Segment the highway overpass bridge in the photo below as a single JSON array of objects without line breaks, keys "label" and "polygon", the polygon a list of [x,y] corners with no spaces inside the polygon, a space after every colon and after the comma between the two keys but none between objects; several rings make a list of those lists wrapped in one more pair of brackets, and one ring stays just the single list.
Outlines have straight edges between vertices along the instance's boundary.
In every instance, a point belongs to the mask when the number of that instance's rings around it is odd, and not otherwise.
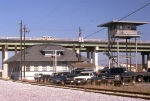
[{"label": "highway overpass bridge", "polygon": [[[25,39],[25,47],[29,47],[36,44],[48,44],[46,43],[53,44],[62,45],[64,47],[69,49],[73,49],[74,46],[76,50],[79,50],[79,43],[78,39],[72,38],[73,39],[69,38],[56,38],[50,39],[34,38],[29,38],[29,37]],[[95,49],[95,47],[97,47],[96,50],[98,52],[103,52],[106,48],[108,45],[108,40],[106,39],[84,39],[84,42],[81,42],[81,51],[83,52],[87,52],[88,49]],[[0,37],[0,51],[2,51],[4,46],[6,46],[8,51],[20,51],[20,37]],[[138,40],[137,43],[137,52],[149,52],[150,50],[150,40],[148,41],[142,40]],[[126,42],[125,40],[120,40],[119,43],[119,51],[124,52],[126,52]],[[131,48],[131,50],[128,49],[127,51],[129,52],[130,51],[134,52],[136,51],[135,48],[135,42],[136,41],[132,40],[131,41],[127,43],[129,45],[127,46]],[[114,47],[113,45],[113,50],[116,51],[117,51],[117,43],[115,43]],[[24,41],[22,38],[22,47],[24,47]]]},{"label": "highway overpass bridge", "polygon": [[[79,52],[79,43],[78,39],[70,38],[50,38],[46,39],[40,38],[36,38],[26,37],[24,42],[24,39],[22,39],[23,43],[22,44],[22,48],[24,47],[24,43],[25,43],[25,47],[29,47],[36,44],[48,44],[46,43],[53,44],[62,45],[62,46],[71,50],[76,50],[74,51]],[[97,67],[98,65],[98,52],[102,52],[107,48],[108,44],[108,40],[104,39],[84,39],[84,42],[81,42],[81,52],[87,52],[87,58],[90,58],[92,63],[94,63]],[[150,59],[149,57],[150,51],[150,41],[140,40],[134,41],[136,40],[129,40],[131,41],[127,43],[129,48],[131,49],[126,48],[126,40],[119,40],[119,51],[122,52],[127,52],[125,51],[131,52],[135,52],[136,50],[135,46],[135,42],[137,42],[137,52],[141,53],[142,57],[142,63],[144,67],[145,61],[145,55],[147,55],[147,59]],[[0,37],[0,51],[2,51],[2,62],[8,59],[8,52],[13,50],[15,55],[19,50],[20,52],[21,46],[20,41],[20,37]],[[117,52],[117,43],[115,43],[112,50],[115,52]],[[3,64],[2,67],[3,68],[7,66],[7,64]]]}]

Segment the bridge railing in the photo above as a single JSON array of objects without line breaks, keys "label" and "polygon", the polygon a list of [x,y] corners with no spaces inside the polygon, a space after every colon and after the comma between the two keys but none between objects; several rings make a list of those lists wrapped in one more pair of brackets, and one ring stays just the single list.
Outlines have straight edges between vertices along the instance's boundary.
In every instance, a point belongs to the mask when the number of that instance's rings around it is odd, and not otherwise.
[{"label": "bridge railing", "polygon": [[[51,38],[45,39],[37,37],[26,37],[25,40],[50,40],[55,41],[53,40],[58,41],[77,41],[75,42],[79,41],[78,38]],[[108,42],[108,40],[106,39],[84,39],[84,42]],[[20,37],[0,37],[0,41],[2,39],[15,40],[20,40]],[[150,40],[137,40],[137,43],[150,43]],[[126,40],[119,40],[119,42],[126,42]],[[130,40],[131,43],[135,43],[135,40]],[[24,39],[23,37],[22,40]]]}]

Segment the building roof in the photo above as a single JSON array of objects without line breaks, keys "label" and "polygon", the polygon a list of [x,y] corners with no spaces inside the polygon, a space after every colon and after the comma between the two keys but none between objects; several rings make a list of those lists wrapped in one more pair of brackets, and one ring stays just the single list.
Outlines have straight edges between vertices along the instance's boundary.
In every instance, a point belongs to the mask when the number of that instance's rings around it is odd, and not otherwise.
[{"label": "building roof", "polygon": [[115,24],[126,24],[124,23],[129,24],[136,24],[137,26],[145,24],[149,23],[148,22],[144,22],[136,21],[122,21],[116,20],[112,20],[112,21],[102,24],[101,24],[96,27],[108,27]]},{"label": "building roof", "polygon": [[[25,61],[52,61],[54,60],[53,57],[46,57],[40,52],[44,50],[44,51],[47,50],[58,50],[62,51],[63,49],[63,53],[64,55],[59,56],[61,57],[57,57],[57,61],[71,61],[75,62],[78,61],[78,54],[75,53],[75,52],[65,48],[60,45],[46,44],[39,44],[41,45],[36,45],[29,47],[25,49]],[[20,61],[21,54],[20,52],[15,55],[11,57],[5,61],[3,62],[6,63],[18,61]],[[81,56],[81,61],[89,61],[89,59],[83,56]],[[22,51],[22,62],[24,58],[24,51]]]}]

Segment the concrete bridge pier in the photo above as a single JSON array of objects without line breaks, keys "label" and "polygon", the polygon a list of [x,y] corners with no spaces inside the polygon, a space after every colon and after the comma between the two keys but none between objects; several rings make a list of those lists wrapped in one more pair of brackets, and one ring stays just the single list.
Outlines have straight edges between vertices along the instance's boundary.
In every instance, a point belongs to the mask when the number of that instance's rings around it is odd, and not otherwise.
[{"label": "concrete bridge pier", "polygon": [[150,68],[150,53],[148,54],[147,55],[147,68]]},{"label": "concrete bridge pier", "polygon": [[[2,63],[8,59],[8,45],[3,45],[2,48]],[[8,65],[6,64],[2,64],[2,78],[7,79],[8,77]]]},{"label": "concrete bridge pier", "polygon": [[89,62],[95,64],[96,68],[96,72],[98,69],[98,51],[97,51],[99,47],[95,46],[97,47],[89,48],[87,48],[87,59],[88,57],[91,61]]},{"label": "concrete bridge pier", "polygon": [[[143,52],[141,53],[142,57],[142,69],[148,70],[146,69],[149,68],[150,68],[150,53],[148,52]],[[147,65],[146,67],[145,58],[145,54],[147,57]]]}]

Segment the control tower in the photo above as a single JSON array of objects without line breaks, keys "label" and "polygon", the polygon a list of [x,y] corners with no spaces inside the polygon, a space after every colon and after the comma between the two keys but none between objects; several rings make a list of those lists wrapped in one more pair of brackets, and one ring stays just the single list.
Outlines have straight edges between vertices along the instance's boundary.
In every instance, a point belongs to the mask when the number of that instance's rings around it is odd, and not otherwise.
[{"label": "control tower", "polygon": [[[105,54],[109,57],[109,69],[110,67],[110,60],[112,60],[112,64],[113,63],[119,67],[120,65],[121,67],[123,63],[121,63],[120,59],[123,58],[127,59],[126,60],[126,63],[125,63],[128,70],[129,70],[128,66],[128,62],[130,58],[130,71],[131,69],[131,57],[135,57],[136,61],[136,68],[135,68],[137,71],[137,38],[141,36],[142,32],[137,30],[137,26],[144,25],[142,24],[147,24],[148,22],[131,21],[126,21],[112,20],[112,21],[102,24],[98,25],[98,27],[108,27],[108,46],[105,51],[104,49]],[[131,51],[130,53],[130,57],[129,54],[127,51],[129,48],[132,52],[133,48],[133,46],[131,49],[130,44],[131,41],[129,40],[133,38],[135,38],[135,45],[134,49],[135,47],[135,56],[131,56]],[[121,46],[119,46],[119,42],[124,42],[125,40],[126,46],[126,55],[124,56],[120,56],[119,53],[121,50]],[[112,48],[114,47],[112,46],[117,45],[117,49]],[[117,54],[116,56],[114,55],[117,50]],[[133,43],[133,40],[132,41]]]}]

